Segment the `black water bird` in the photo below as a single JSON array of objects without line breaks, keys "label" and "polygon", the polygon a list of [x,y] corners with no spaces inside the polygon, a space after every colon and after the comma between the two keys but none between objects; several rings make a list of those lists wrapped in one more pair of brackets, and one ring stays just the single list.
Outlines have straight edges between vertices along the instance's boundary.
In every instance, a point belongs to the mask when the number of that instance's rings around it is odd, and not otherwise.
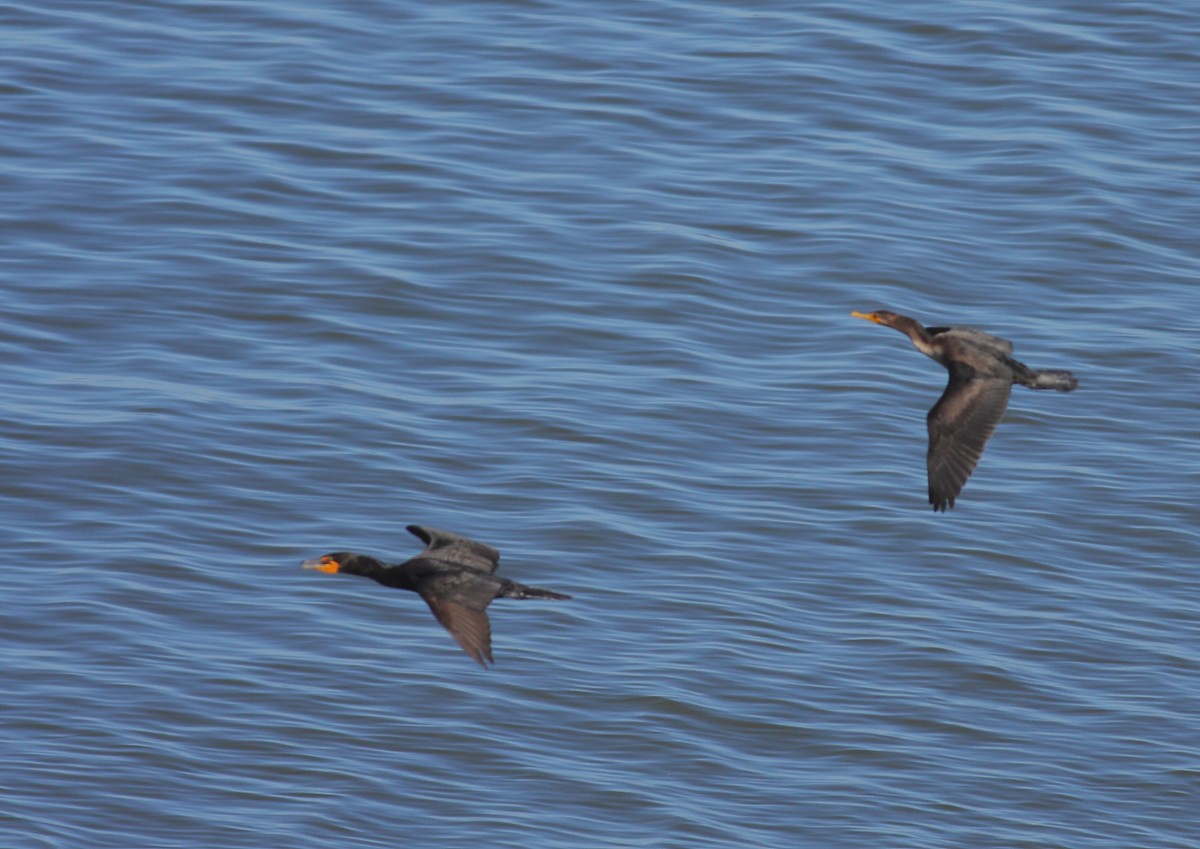
[{"label": "black water bird", "polygon": [[949,371],[949,381],[941,397],[927,415],[929,442],[927,457],[929,500],[935,511],[943,511],[954,506],[956,498],[976,466],[986,444],[1005,412],[1013,383],[1036,389],[1050,389],[1067,392],[1076,388],[1079,382],[1071,372],[1060,370],[1034,370],[1013,358],[1011,342],[976,329],[965,327],[925,327],[912,318],[881,310],[868,313],[852,312],[853,316],[894,328],[908,336],[917,350],[942,364]]},{"label": "black water bird", "polygon": [[524,585],[495,575],[500,555],[496,549],[458,534],[418,525],[408,525],[407,530],[422,540],[427,547],[417,556],[398,564],[386,564],[372,557],[351,552],[336,552],[302,562],[302,568],[325,572],[364,575],[386,586],[416,592],[424,599],[437,619],[455,639],[463,650],[486,669],[488,661],[493,663],[490,622],[485,610],[493,599],[500,597],[521,599],[536,598],[567,600],[572,596]]}]

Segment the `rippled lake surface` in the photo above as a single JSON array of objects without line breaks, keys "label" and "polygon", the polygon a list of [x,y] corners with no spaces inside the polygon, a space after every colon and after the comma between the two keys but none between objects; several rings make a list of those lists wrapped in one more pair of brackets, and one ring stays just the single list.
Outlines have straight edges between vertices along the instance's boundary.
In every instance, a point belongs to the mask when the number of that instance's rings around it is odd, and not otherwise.
[{"label": "rippled lake surface", "polygon": [[[0,844],[18,849],[117,847],[947,847],[1196,847],[1200,793],[1200,507],[1199,7],[1194,3],[838,3],[503,0],[459,3],[121,2],[0,3],[0,354],[2,358]],[[884,307],[936,324],[972,324],[1012,339],[1026,363],[1076,371],[1082,386],[1070,395],[1020,389],[955,510],[937,516],[925,503],[925,417],[946,376],[896,332],[851,319],[849,311]],[[494,604],[496,667],[483,672],[455,646],[415,595],[299,569],[300,560],[346,547],[398,561],[420,549],[405,523],[451,528],[501,548],[505,575],[574,595],[572,602]]]}]

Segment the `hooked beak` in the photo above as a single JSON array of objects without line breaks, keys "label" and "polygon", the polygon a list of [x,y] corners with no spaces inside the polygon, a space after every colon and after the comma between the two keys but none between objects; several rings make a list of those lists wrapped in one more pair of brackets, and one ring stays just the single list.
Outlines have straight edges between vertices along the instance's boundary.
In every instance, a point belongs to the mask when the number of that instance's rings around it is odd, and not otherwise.
[{"label": "hooked beak", "polygon": [[337,561],[325,555],[324,557],[316,558],[303,561],[301,565],[303,569],[314,570],[329,573],[335,573],[339,571],[340,565]]},{"label": "hooked beak", "polygon": [[851,316],[878,323],[882,323],[878,318],[876,313],[865,313],[857,311],[852,311]]}]

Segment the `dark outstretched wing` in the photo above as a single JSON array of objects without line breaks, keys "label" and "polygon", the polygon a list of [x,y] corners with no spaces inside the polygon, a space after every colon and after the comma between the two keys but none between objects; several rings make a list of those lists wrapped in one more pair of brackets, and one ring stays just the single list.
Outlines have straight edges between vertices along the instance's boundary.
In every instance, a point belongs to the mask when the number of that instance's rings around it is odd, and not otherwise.
[{"label": "dark outstretched wing", "polygon": [[979,366],[979,354],[983,354],[996,358],[996,362],[1001,362],[1005,356],[1011,356],[1014,350],[1011,341],[971,327],[939,327],[926,329],[931,334],[938,337],[948,359],[954,360],[975,361],[972,365]]},{"label": "dark outstretched wing", "polygon": [[494,662],[492,655],[490,621],[485,611],[472,610],[456,603],[431,597],[424,598],[437,619],[454,638],[461,648],[485,669],[488,663]]},{"label": "dark outstretched wing", "polygon": [[451,572],[431,577],[421,583],[418,590],[437,619],[466,653],[484,667],[493,660],[491,646],[491,630],[486,608],[496,595],[496,582],[461,572]]},{"label": "dark outstretched wing", "polygon": [[498,550],[487,545],[458,534],[424,526],[408,525],[406,529],[427,544],[422,556],[482,572],[493,573],[497,570],[500,554]]},{"label": "dark outstretched wing", "polygon": [[934,509],[942,511],[954,506],[955,500],[979,461],[985,445],[1003,416],[1011,393],[1011,381],[1003,378],[976,377],[964,371],[952,368],[949,382],[942,396],[928,414],[929,447],[927,456],[929,499]]}]

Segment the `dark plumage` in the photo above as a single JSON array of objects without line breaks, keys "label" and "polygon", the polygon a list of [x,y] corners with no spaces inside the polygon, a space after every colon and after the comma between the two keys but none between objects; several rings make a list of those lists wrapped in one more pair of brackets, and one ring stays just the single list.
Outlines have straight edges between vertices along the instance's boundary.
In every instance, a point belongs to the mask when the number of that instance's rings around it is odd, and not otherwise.
[{"label": "dark plumage", "polygon": [[853,316],[894,328],[907,335],[916,349],[942,364],[950,372],[947,387],[928,415],[929,448],[927,453],[929,500],[935,512],[954,507],[955,500],[979,461],[985,445],[1005,413],[1013,383],[1036,389],[1051,389],[1066,392],[1076,389],[1078,382],[1071,372],[1059,370],[1033,370],[1011,356],[1013,348],[1010,342],[976,329],[963,327],[924,327],[914,319],[887,311],[853,312]]},{"label": "dark plumage", "polygon": [[348,552],[334,552],[302,563],[303,568],[333,573],[337,572],[367,576],[386,586],[413,591],[422,596],[437,619],[450,633],[466,653],[486,668],[488,662],[493,662],[490,623],[486,609],[494,598],[522,598],[571,599],[568,595],[528,586],[495,575],[500,555],[497,550],[484,544],[450,532],[410,524],[407,529],[427,545],[418,556],[398,564],[386,564],[372,557]]}]

